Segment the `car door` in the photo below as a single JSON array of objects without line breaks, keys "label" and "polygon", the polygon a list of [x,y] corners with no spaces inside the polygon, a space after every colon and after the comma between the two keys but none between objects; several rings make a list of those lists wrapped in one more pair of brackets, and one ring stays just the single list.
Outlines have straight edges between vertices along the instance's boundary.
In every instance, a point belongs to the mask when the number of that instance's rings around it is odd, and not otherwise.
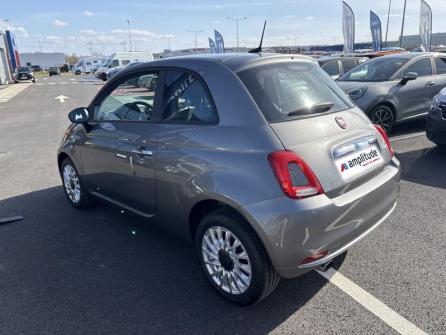
[{"label": "car door", "polygon": [[404,67],[400,72],[397,79],[402,79],[404,75],[410,72],[416,73],[418,77],[416,80],[408,81],[405,85],[397,84],[391,93],[397,98],[398,104],[398,109],[397,120],[409,118],[418,116],[428,112],[433,95],[433,87],[435,84],[435,77],[433,74],[431,58],[430,56],[425,56],[427,57],[418,58]]},{"label": "car door", "polygon": [[137,83],[141,76],[151,75],[155,77],[159,77],[159,71],[155,70],[134,72],[117,80],[109,90],[104,94],[89,108],[93,110],[93,118],[86,136],[86,140],[82,154],[83,167],[89,184],[93,190],[94,194],[145,216],[152,216],[155,211],[155,174],[154,161],[156,154],[159,113],[157,112],[159,95],[157,86],[145,87],[138,87]]},{"label": "car door", "polygon": [[163,103],[158,140],[157,169],[157,208],[162,216],[172,211],[172,205],[179,210],[187,206],[182,206],[184,199],[193,195],[183,193],[187,190],[193,189],[198,193],[202,192],[199,185],[207,180],[196,180],[201,175],[213,168],[206,159],[206,154],[212,154],[212,149],[208,146],[215,132],[215,126],[218,122],[218,115],[209,91],[205,83],[198,75],[185,70],[167,70],[163,84]]}]

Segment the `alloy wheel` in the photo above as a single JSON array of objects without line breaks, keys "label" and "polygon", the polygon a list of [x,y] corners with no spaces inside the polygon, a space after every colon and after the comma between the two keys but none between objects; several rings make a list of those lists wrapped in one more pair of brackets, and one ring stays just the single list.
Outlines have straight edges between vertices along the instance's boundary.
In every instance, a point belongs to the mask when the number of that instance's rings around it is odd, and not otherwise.
[{"label": "alloy wheel", "polygon": [[202,255],[206,270],[215,284],[221,288],[225,292],[236,295],[242,294],[247,291],[251,283],[252,277],[252,269],[250,259],[246,250],[242,243],[236,235],[226,228],[219,226],[213,226],[206,231],[202,239]]},{"label": "alloy wheel", "polygon": [[388,134],[391,129],[393,124],[393,115],[392,111],[388,108],[383,106],[380,106],[375,110],[371,116],[371,121],[375,124],[377,124],[381,126]]},{"label": "alloy wheel", "polygon": [[68,164],[66,164],[63,169],[63,173],[64,187],[67,194],[70,200],[74,203],[79,203],[81,196],[81,188],[79,180],[79,178],[76,171],[72,165]]}]

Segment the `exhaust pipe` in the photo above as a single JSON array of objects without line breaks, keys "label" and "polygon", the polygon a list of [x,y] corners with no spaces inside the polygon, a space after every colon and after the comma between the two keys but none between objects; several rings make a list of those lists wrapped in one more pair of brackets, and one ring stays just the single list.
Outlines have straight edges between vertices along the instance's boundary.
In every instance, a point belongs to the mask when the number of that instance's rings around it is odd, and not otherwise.
[{"label": "exhaust pipe", "polygon": [[333,264],[333,261],[331,260],[327,262],[318,266],[316,269],[322,272],[326,272]]}]

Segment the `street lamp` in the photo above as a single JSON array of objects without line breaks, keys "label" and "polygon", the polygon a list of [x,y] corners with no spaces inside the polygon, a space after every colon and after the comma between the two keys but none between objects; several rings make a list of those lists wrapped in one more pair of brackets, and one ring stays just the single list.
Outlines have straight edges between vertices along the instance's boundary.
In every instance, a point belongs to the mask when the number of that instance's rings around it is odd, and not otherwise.
[{"label": "street lamp", "polygon": [[236,28],[237,42],[236,47],[237,53],[239,50],[239,21],[242,21],[247,19],[247,17],[243,17],[239,18],[229,17],[225,17],[229,20],[235,21],[236,23]]},{"label": "street lamp", "polygon": [[203,32],[203,30],[186,30],[186,32],[189,32],[194,34],[194,43],[195,47],[194,51],[196,51],[197,47],[197,34],[201,32]]},{"label": "street lamp", "polygon": [[133,50],[132,45],[131,34],[130,25],[130,21],[131,20],[127,19],[128,29],[129,41],[130,51],[132,51]]}]

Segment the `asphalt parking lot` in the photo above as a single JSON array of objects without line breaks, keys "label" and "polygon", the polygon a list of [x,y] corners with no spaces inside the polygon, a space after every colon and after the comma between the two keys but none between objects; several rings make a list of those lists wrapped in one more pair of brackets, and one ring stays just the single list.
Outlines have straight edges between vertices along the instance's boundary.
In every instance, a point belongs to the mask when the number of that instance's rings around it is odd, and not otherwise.
[{"label": "asphalt parking lot", "polygon": [[[120,214],[119,210],[101,204],[86,212],[73,209],[65,199],[56,165],[56,149],[68,124],[67,113],[73,108],[86,105],[103,85],[87,76],[40,77],[35,84],[19,84],[0,91],[0,217],[23,215],[25,219],[0,226],[0,334],[17,334],[239,334],[289,333],[296,334],[397,334],[396,328],[411,333],[446,334],[446,264],[443,259],[446,246],[446,227],[444,211],[446,207],[446,153],[427,141],[423,133],[423,122],[416,122],[397,127],[392,137],[393,145],[402,166],[401,194],[397,208],[387,221],[364,240],[351,249],[345,259],[337,260],[335,267],[342,276],[331,282],[315,270],[295,280],[283,281],[272,295],[257,305],[246,307],[237,307],[226,302],[215,293],[203,275],[191,246],[170,236],[135,217]],[[381,317],[395,314],[400,318]]]}]

